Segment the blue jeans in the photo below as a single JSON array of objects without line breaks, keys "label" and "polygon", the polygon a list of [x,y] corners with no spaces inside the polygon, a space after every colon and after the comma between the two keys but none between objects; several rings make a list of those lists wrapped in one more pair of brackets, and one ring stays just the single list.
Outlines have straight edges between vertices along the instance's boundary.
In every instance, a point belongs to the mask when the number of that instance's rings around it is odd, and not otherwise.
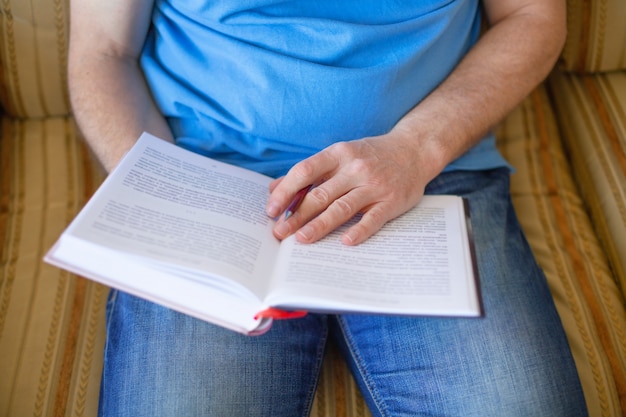
[{"label": "blue jeans", "polygon": [[257,337],[243,336],[119,292],[112,292],[108,306],[108,333],[99,413],[104,416],[306,416],[309,412],[328,339],[333,338],[339,345],[373,414],[377,416],[575,416],[586,416],[586,407],[571,354],[543,274],[535,262],[519,226],[510,201],[508,170],[501,169],[483,172],[455,172],[442,174],[429,185],[427,193],[463,195],[469,199],[485,312],[484,318],[449,318],[311,314],[302,319],[278,321],[267,334]]}]

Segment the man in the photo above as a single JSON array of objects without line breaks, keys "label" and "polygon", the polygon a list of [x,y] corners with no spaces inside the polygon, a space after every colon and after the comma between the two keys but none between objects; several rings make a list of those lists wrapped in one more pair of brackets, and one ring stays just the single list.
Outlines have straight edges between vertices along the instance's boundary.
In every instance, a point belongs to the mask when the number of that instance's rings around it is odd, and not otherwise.
[{"label": "man", "polygon": [[585,416],[585,407],[571,355],[544,279],[519,229],[508,195],[508,168],[495,149],[489,129],[506,115],[551,70],[564,40],[564,0],[484,0],[481,5],[490,27],[479,39],[481,10],[478,0],[430,1],[353,0],[344,2],[256,0],[239,1],[163,0],[73,0],[71,8],[70,87],[77,123],[107,170],[113,168],[143,130],[218,159],[276,176],[267,205],[268,216],[279,217],[301,187],[316,184],[292,217],[278,222],[273,233],[280,239],[294,233],[301,242],[314,242],[360,212],[363,218],[341,237],[347,246],[362,243],[385,223],[417,204],[424,193],[460,194],[470,200],[486,316],[481,319],[450,319],[356,315],[310,315],[303,319],[280,322],[262,337],[245,337],[118,292],[112,292],[108,307],[108,331],[100,410],[102,415],[141,415],[292,416],[308,414],[328,336],[337,340],[374,415]]}]

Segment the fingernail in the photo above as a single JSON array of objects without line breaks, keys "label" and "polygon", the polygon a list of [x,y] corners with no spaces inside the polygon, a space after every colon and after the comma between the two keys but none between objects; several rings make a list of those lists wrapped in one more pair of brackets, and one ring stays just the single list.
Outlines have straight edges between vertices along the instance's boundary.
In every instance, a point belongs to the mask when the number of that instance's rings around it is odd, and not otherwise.
[{"label": "fingernail", "polygon": [[277,217],[281,212],[281,210],[279,206],[275,203],[271,202],[272,203],[269,203],[266,209],[267,214],[271,217]]},{"label": "fingernail", "polygon": [[311,238],[313,234],[313,228],[307,225],[305,225],[300,229],[298,230],[297,234],[302,240],[309,241]]},{"label": "fingernail", "polygon": [[351,245],[358,239],[358,235],[355,231],[349,230],[343,235],[342,239],[345,244]]},{"label": "fingernail", "polygon": [[290,232],[290,228],[288,224],[287,223],[283,221],[277,225],[275,229],[275,233],[282,238],[283,237],[287,236]]}]

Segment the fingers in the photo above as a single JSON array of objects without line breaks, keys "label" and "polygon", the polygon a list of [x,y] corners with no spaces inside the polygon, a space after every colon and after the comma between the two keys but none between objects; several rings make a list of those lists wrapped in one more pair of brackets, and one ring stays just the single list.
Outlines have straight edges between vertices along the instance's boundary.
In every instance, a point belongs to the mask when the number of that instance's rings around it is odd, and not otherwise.
[{"label": "fingers", "polygon": [[[312,243],[324,237],[351,219],[359,213],[364,213],[358,223],[349,228],[342,237],[342,243],[349,245],[358,245],[374,234],[388,221],[400,214],[395,206],[388,201],[372,199],[377,197],[378,192],[374,187],[362,186],[351,188],[351,182],[347,179],[340,180],[341,176],[337,176],[313,189],[308,193],[300,207],[289,219],[279,221],[274,230],[275,236],[281,240],[295,232],[297,240],[303,243]],[[351,190],[343,195],[345,189]]]},{"label": "fingers", "polygon": [[293,219],[294,224],[289,226],[297,229],[296,236],[299,241],[305,243],[310,243],[320,239],[334,230],[356,215],[366,202],[365,196],[357,190],[351,191],[344,195],[335,197],[335,193],[339,194],[339,191],[327,191],[328,186],[324,184],[308,193],[310,196],[309,205],[301,205],[300,218]]},{"label": "fingers", "polygon": [[[363,242],[372,236],[382,228],[386,222],[395,217],[388,204],[382,203],[377,203],[365,211],[359,221],[348,229],[341,237],[342,242],[347,245],[357,245]],[[322,238],[338,227],[354,217],[359,211],[354,211],[351,215],[347,215],[347,210],[342,210],[341,215],[334,215],[331,210],[335,203],[341,204],[339,199],[318,217],[312,220],[296,232],[296,238],[303,243],[311,243]]]},{"label": "fingers", "polygon": [[297,192],[308,185],[322,183],[326,175],[339,165],[332,152],[323,151],[315,155],[300,162],[293,167],[286,176],[274,181],[270,186],[270,196],[266,208],[267,214],[271,217],[277,217],[284,212],[293,199]]},{"label": "fingers", "polygon": [[342,242],[347,245],[357,245],[363,242],[372,236],[381,229],[384,225],[386,223],[398,215],[388,204],[380,203],[371,207],[369,210],[365,211],[359,222],[348,229],[342,236]]},{"label": "fingers", "polygon": [[279,221],[274,230],[275,237],[282,239],[297,231],[297,239],[303,242],[313,242],[327,234],[353,217],[364,204],[358,197],[358,193],[350,192],[346,194],[346,190],[352,190],[352,183],[344,176],[339,174],[331,179],[313,188],[307,194],[299,207],[287,220],[283,219]]},{"label": "fingers", "polygon": [[269,188],[270,193],[272,193],[274,189],[278,186],[284,177],[285,176],[275,179],[270,183]]},{"label": "fingers", "polygon": [[287,209],[298,191],[311,184],[315,185],[305,196],[297,210],[287,219],[283,216],[275,225],[273,232],[278,239],[283,239],[295,233],[297,240],[304,243],[311,243],[320,239],[339,227],[359,213],[363,214],[358,223],[350,227],[342,237],[343,244],[352,245],[359,244],[374,234],[388,221],[404,212],[417,203],[423,192],[423,185],[409,174],[412,167],[403,166],[397,162],[407,158],[403,155],[398,155],[398,150],[388,146],[379,141],[360,140],[335,144],[315,155],[295,165],[286,176],[273,182],[270,187],[271,191],[266,210],[270,216],[277,217]]}]

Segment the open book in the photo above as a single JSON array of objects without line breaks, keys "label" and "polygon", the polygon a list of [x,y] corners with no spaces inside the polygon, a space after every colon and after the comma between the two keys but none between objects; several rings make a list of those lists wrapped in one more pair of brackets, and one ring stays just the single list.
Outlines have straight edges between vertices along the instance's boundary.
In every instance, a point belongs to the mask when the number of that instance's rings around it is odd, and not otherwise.
[{"label": "open book", "polygon": [[425,196],[417,207],[389,223],[373,237],[358,246],[345,246],[340,241],[341,229],[314,244],[299,244],[293,236],[281,242],[272,235],[273,220],[265,215],[270,177],[206,158],[144,133],[45,256],[47,262],[99,282],[199,318],[245,334],[260,334],[269,328],[274,317],[282,311],[351,312],[414,315],[459,316],[480,316],[482,312],[465,201],[457,196]]}]

